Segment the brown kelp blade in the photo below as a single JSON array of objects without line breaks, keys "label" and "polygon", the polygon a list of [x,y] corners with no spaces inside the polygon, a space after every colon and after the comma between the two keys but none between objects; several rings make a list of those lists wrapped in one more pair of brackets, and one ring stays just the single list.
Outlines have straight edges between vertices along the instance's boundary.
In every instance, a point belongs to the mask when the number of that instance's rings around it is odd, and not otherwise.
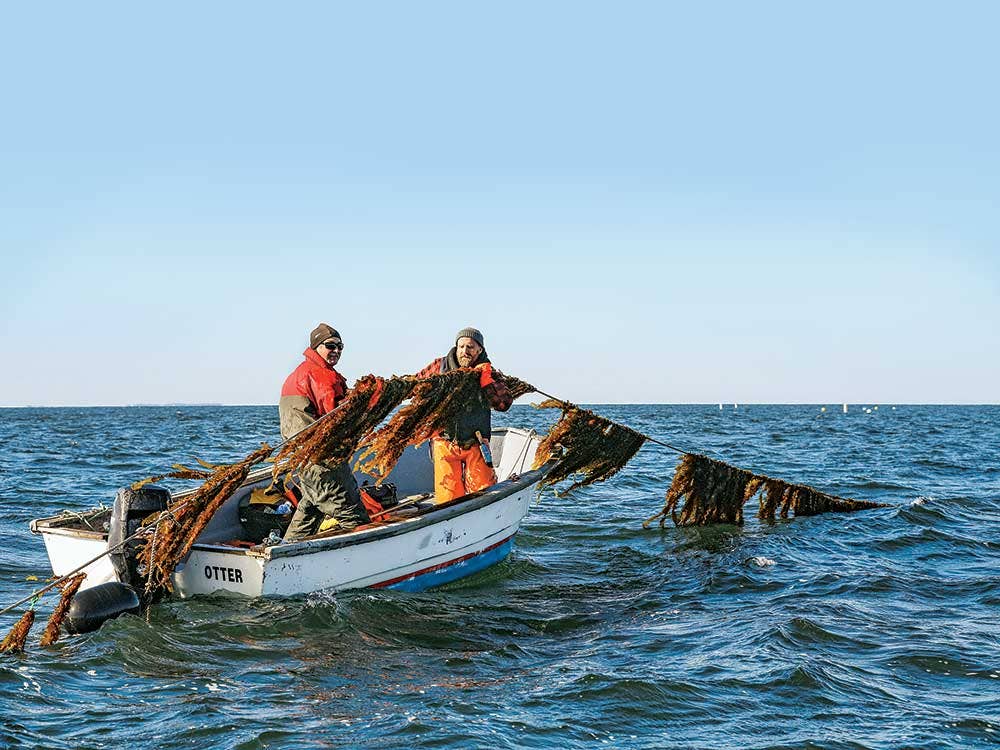
[{"label": "brown kelp blade", "polygon": [[137,490],[149,484],[157,482],[167,478],[205,480],[212,476],[213,471],[193,469],[177,464],[173,466],[175,471],[142,479],[135,482],[131,485],[131,489]]},{"label": "brown kelp blade", "polygon": [[465,411],[475,407],[478,401],[484,399],[480,385],[480,372],[473,368],[461,368],[456,370],[415,381],[410,396],[410,403],[400,409],[387,424],[366,438],[361,445],[362,451],[354,468],[375,477],[379,481],[388,476],[408,445],[418,445],[449,426]]},{"label": "brown kelp blade", "polygon": [[40,642],[42,646],[50,645],[58,640],[62,623],[67,615],[75,595],[86,576],[86,573],[80,573],[68,579],[61,585],[62,593],[60,599],[48,621]]},{"label": "brown kelp blade", "polygon": [[337,465],[350,459],[363,439],[377,427],[411,393],[416,381],[408,378],[396,377],[386,380],[373,375],[368,375],[359,379],[336,410],[288,440],[275,457],[274,479],[313,464]]},{"label": "brown kelp blade", "polygon": [[537,388],[533,385],[517,378],[513,376],[506,375],[494,368],[493,373],[494,379],[503,381],[510,393],[511,399],[513,401],[522,396],[531,393],[537,392]]},{"label": "brown kelp blade", "polygon": [[879,503],[838,498],[803,485],[794,485],[727,464],[701,455],[683,454],[679,462],[662,510],[644,521],[642,526],[647,529],[652,521],[659,519],[660,527],[669,516],[676,526],[701,526],[719,523],[743,525],[743,505],[762,489],[758,517],[773,521],[776,507],[781,505],[781,516],[786,517],[790,509],[797,515],[810,515],[833,511],[847,512],[886,506]]},{"label": "brown kelp blade", "polygon": [[147,604],[172,589],[171,575],[178,562],[187,554],[196,539],[218,509],[243,483],[252,468],[269,457],[274,450],[266,444],[262,444],[261,448],[250,454],[241,461],[231,465],[220,465],[193,494],[175,501],[168,510],[159,516],[150,539],[137,556],[138,563],[145,568],[147,581],[145,593]]},{"label": "brown kelp blade", "polygon": [[761,495],[758,516],[763,520],[774,521],[776,509],[782,518],[787,518],[790,510],[797,516],[807,516],[830,512],[851,512],[888,506],[881,503],[841,498],[827,494],[808,486],[787,483],[781,480],[761,476],[764,489]]},{"label": "brown kelp blade", "polygon": [[[748,498],[753,496],[760,488],[761,481],[750,472],[697,454],[682,454],[670,487],[667,492],[664,509],[643,523],[644,528],[659,517],[661,528],[669,515],[676,526],[703,525],[718,523],[743,525],[743,506]],[[678,505],[683,498],[685,502],[678,514]]]},{"label": "brown kelp blade", "polygon": [[24,651],[26,640],[35,618],[35,614],[34,610],[28,609],[22,616],[9,632],[8,634],[0,644],[0,653],[19,653]]},{"label": "brown kelp blade", "polygon": [[550,469],[540,483],[542,487],[551,486],[578,473],[583,477],[559,494],[565,494],[575,489],[609,478],[619,471],[635,454],[646,440],[644,435],[572,404],[554,399],[547,399],[537,408],[560,408],[564,413],[538,447],[533,467],[537,469],[555,457],[559,461]]}]

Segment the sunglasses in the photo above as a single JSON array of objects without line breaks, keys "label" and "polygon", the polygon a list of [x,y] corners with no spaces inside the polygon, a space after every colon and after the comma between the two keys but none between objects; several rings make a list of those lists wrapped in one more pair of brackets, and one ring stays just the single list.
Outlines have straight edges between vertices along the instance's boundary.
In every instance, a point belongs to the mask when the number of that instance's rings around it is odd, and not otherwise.
[{"label": "sunglasses", "polygon": [[345,344],[336,342],[323,342],[322,345],[331,350],[343,350]]}]

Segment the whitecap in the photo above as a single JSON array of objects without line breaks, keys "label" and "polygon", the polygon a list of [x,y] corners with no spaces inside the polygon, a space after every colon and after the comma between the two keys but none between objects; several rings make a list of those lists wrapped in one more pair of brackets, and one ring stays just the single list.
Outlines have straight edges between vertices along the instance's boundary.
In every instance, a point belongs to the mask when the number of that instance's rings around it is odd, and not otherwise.
[{"label": "whitecap", "polygon": [[750,559],[750,563],[751,562],[759,567],[770,567],[776,565],[775,560],[762,556],[756,556]]}]

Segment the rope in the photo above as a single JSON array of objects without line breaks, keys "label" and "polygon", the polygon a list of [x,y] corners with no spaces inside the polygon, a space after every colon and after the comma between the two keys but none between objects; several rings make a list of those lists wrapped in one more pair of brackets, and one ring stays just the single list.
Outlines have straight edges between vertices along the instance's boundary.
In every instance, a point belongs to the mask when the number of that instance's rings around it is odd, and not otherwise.
[{"label": "rope", "polygon": [[[646,440],[674,451],[682,455],[691,455],[691,452],[676,447],[665,442],[659,440],[647,434],[633,428],[627,425],[621,425],[640,435]],[[535,387],[535,392],[550,399],[554,400],[567,405],[572,405],[571,403],[547,393]]]}]

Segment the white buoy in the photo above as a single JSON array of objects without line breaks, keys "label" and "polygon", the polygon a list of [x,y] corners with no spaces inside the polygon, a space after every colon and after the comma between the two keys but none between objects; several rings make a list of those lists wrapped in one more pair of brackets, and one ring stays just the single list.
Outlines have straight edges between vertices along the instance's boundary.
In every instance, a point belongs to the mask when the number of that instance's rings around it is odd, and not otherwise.
[{"label": "white buoy", "polygon": [[820,410],[821,412],[825,412],[826,411],[826,407],[824,405]]},{"label": "white buoy", "polygon": [[877,411],[879,407],[877,405],[872,408],[874,409],[872,410]]},{"label": "white buoy", "polygon": [[723,404],[721,403],[719,403],[719,410],[723,410]]},{"label": "white buoy", "polygon": [[849,404],[845,403],[843,405],[843,413],[848,413],[848,405]]},{"label": "white buoy", "polygon": [[734,403],[733,406],[734,409],[737,409],[738,408],[738,404]]}]

